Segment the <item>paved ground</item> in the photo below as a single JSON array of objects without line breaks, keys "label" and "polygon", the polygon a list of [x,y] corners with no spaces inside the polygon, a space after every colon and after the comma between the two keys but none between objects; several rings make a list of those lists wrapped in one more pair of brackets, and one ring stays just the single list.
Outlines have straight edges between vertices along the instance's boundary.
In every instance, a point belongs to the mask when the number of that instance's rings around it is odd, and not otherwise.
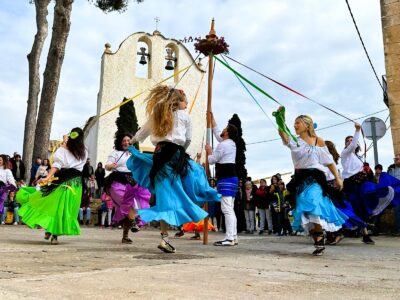
[{"label": "paved ground", "polygon": [[[131,245],[120,244],[121,231],[84,227],[80,237],[60,237],[60,244],[52,246],[43,239],[43,230],[30,230],[23,226],[4,226],[0,227],[0,299],[79,299],[92,297],[99,299],[297,299],[400,299],[400,237],[377,237],[375,246],[363,245],[359,239],[346,239],[338,246],[329,247],[323,257],[312,257],[311,241],[304,237],[240,236],[239,246],[223,248],[203,245],[198,241],[189,240],[189,235],[172,241],[178,250],[176,254],[163,254],[156,247],[160,234],[149,228],[134,235],[135,242]],[[210,233],[210,244],[223,236],[218,233]]]}]

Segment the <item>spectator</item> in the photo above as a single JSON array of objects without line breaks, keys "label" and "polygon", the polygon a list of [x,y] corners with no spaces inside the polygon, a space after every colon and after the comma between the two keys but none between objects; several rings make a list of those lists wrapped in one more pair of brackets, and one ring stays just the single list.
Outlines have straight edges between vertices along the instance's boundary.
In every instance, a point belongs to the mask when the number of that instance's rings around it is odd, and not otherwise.
[{"label": "spectator", "polygon": [[239,178],[238,189],[235,198],[234,208],[235,214],[237,218],[237,232],[239,233],[245,231],[246,231],[246,221],[245,217],[242,203],[244,200],[243,193],[244,195],[243,184],[243,180]]},{"label": "spectator", "polygon": [[260,187],[256,190],[255,195],[255,204],[258,210],[260,219],[259,234],[263,234],[267,227],[266,226],[266,222],[267,220],[268,229],[272,234],[272,218],[270,209],[270,201],[269,188],[266,183],[266,179],[261,179],[260,182]]},{"label": "spectator", "polygon": [[103,167],[103,166],[102,162],[99,162],[95,171],[95,178],[97,182],[98,187],[97,196],[100,198],[104,191],[105,181],[105,170]]},{"label": "spectator", "polygon": [[98,186],[97,182],[95,178],[95,175],[93,174],[88,181],[87,186],[88,191],[90,198],[95,198],[96,190],[98,190]]},{"label": "spectator", "polygon": [[[390,165],[388,168],[388,174],[400,180],[400,153],[397,153],[394,159],[394,164]],[[400,235],[400,205],[394,205],[395,219],[395,234],[396,236]]]},{"label": "spectator", "polygon": [[[271,185],[269,190],[271,196],[274,196],[274,194],[279,192],[279,177],[275,175],[274,174],[271,178]],[[277,233],[278,214],[277,213],[276,209],[273,207],[271,207],[272,223],[272,229],[274,234]],[[272,201],[270,202],[276,202],[277,200],[275,199]]]},{"label": "spectator", "polygon": [[20,155],[17,153],[15,153],[14,158],[12,161],[12,172],[14,177],[17,182],[22,181],[24,181],[25,171],[25,166],[21,159],[21,155]]},{"label": "spectator", "polygon": [[244,200],[242,203],[244,211],[246,222],[246,233],[251,234],[253,234],[255,229],[255,205],[254,198],[253,185],[251,181],[247,181],[245,184],[245,189],[243,195]]},{"label": "spectator", "polygon": [[[82,225],[89,225],[90,223],[91,215],[90,202],[90,198],[89,191],[85,191],[83,194],[80,207],[79,210],[79,223]],[[84,212],[86,216],[86,222],[84,222],[84,218],[83,216]]]},{"label": "spectator", "polygon": [[3,211],[4,204],[10,191],[15,191],[16,189],[16,183],[11,171],[9,169],[8,158],[6,155],[2,154],[1,156],[0,154],[0,213],[4,212]]},{"label": "spectator", "polygon": [[84,179],[84,183],[83,188],[85,190],[87,186],[87,184],[90,178],[94,173],[94,170],[90,163],[91,163],[90,158],[87,158],[87,160],[83,168],[82,175]]},{"label": "spectator", "polygon": [[19,207],[19,205],[15,200],[15,193],[14,191],[10,191],[7,199],[4,204],[4,207],[1,222],[4,226],[6,220],[7,212],[13,212],[13,225],[18,225],[19,221],[18,211]]},{"label": "spectator", "polygon": [[46,178],[48,174],[49,169],[51,168],[48,159],[43,159],[43,160],[41,164],[37,169],[36,175],[35,176],[35,180],[37,180],[41,178]]},{"label": "spectator", "polygon": [[113,205],[111,197],[106,193],[102,193],[101,197],[102,203],[101,223],[101,227],[104,228],[106,215],[107,217],[108,228],[109,227],[111,227],[112,215]]},{"label": "spectator", "polygon": [[377,164],[375,167],[375,171],[374,180],[375,183],[379,183],[379,179],[381,174],[383,170],[383,168],[381,164]]},{"label": "spectator", "polygon": [[33,183],[35,180],[36,174],[39,167],[42,163],[42,161],[40,157],[37,157],[33,163],[31,169],[30,185],[33,185]]}]

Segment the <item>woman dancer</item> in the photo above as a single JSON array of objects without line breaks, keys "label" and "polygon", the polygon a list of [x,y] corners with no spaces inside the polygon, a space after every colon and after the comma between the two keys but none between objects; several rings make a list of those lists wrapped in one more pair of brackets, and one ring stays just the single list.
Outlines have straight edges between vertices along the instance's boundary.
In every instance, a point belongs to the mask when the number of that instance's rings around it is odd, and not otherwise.
[{"label": "woman dancer", "polygon": [[58,236],[63,235],[80,235],[80,228],[78,222],[78,215],[82,194],[82,170],[87,158],[87,153],[84,143],[84,135],[82,129],[78,128],[73,128],[69,134],[67,142],[62,145],[54,154],[52,167],[48,172],[47,176],[38,180],[38,183],[47,183],[54,175],[57,179],[46,185],[42,186],[38,192],[34,187],[24,187],[20,189],[16,196],[17,201],[22,205],[18,212],[21,217],[23,222],[31,228],[38,226],[42,227],[46,230],[45,239],[51,238],[51,244],[58,244]]},{"label": "woman dancer", "polygon": [[161,233],[161,240],[158,248],[167,253],[176,252],[175,247],[171,245],[168,239],[168,224],[176,226],[192,221],[197,222],[206,217],[207,213],[197,205],[205,201],[221,201],[216,191],[209,186],[204,169],[193,161],[185,151],[191,142],[191,119],[185,110],[187,106],[187,99],[185,93],[181,90],[160,85],[150,91],[149,95],[146,99],[146,112],[149,119],[136,134],[131,143],[144,140],[147,136],[151,135],[151,141],[156,147],[153,155],[140,153],[135,147],[128,147],[132,154],[127,163],[128,168],[132,171],[134,179],[141,185],[149,188],[156,198],[156,205],[151,208],[137,210],[140,217],[147,222],[154,220],[160,221]]},{"label": "woman dancer", "polygon": [[[281,130],[278,130],[283,142],[290,149],[295,169],[295,174],[292,184],[291,193],[296,194],[296,208],[293,213],[294,219],[293,226],[293,230],[298,231],[303,229],[312,235],[316,249],[312,255],[322,255],[325,247],[323,230],[333,232],[339,230],[347,217],[342,213],[336,209],[327,195],[326,190],[326,180],[324,170],[326,165],[334,175],[338,187],[342,188],[342,181],[339,176],[332,157],[326,148],[324,140],[320,138],[316,135],[311,117],[303,115],[299,115],[295,120],[294,126],[296,133],[299,137],[297,143],[287,134]],[[279,107],[277,114],[282,114],[284,119],[284,107]]]},{"label": "woman dancer", "polygon": [[[355,131],[354,136],[347,136],[345,140],[345,147],[341,154],[341,161],[343,168],[344,190],[347,199],[351,204],[357,216],[364,221],[368,220],[371,217],[379,215],[391,203],[399,202],[400,196],[400,181],[386,173],[382,173],[378,184],[374,183],[374,179],[372,173],[365,170],[364,163],[358,155],[360,148],[358,141],[361,129],[361,125],[355,122]],[[366,227],[363,230],[363,242],[367,244],[374,244],[374,241],[369,237]]]},{"label": "woman dancer", "polygon": [[141,208],[148,208],[151,194],[148,190],[138,185],[132,178],[132,174],[125,164],[130,156],[128,148],[132,135],[128,134],[120,134],[115,137],[114,145],[115,149],[109,156],[105,166],[106,170],[113,172],[106,178],[105,191],[111,196],[115,209],[115,213],[112,222],[117,225],[121,224],[123,229],[122,238],[122,243],[126,244],[130,244],[133,242],[129,237],[129,231],[132,227],[132,232],[136,232],[139,230],[135,223],[135,206]]},{"label": "woman dancer", "polygon": [[[327,181],[330,188],[330,194],[332,201],[337,208],[345,214],[348,218],[343,226],[351,229],[356,228],[361,230],[365,238],[363,240],[366,244],[374,242],[369,238],[367,228],[367,224],[356,215],[350,203],[346,200],[343,192],[338,190],[336,187],[334,175],[331,173],[329,169],[326,169]],[[344,237],[340,230],[338,232],[328,233],[327,239],[326,243],[330,245],[335,245],[339,243]],[[340,156],[337,151],[334,144],[330,141],[325,141],[326,144],[329,151],[333,157],[335,163],[337,166]]]},{"label": "woman dancer", "polygon": [[0,154],[0,213],[3,214],[5,200],[6,200],[10,191],[14,191],[14,193],[17,189],[16,186],[16,182],[11,171],[8,167],[9,165],[9,161],[6,155],[2,154],[1,156]]}]

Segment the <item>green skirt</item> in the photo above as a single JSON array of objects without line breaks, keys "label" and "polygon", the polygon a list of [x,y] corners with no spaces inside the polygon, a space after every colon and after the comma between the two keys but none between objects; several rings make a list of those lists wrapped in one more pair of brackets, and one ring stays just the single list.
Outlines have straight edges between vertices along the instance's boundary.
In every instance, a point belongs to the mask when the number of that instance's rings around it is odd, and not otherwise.
[{"label": "green skirt", "polygon": [[19,190],[16,195],[16,200],[22,205],[18,211],[18,213],[24,223],[31,228],[39,226],[43,227],[47,231],[54,235],[80,235],[80,227],[77,220],[82,196],[82,184],[80,176],[79,178],[73,178],[64,182],[58,187],[53,190],[49,195],[43,196],[41,191],[37,191],[34,187],[24,187]]}]

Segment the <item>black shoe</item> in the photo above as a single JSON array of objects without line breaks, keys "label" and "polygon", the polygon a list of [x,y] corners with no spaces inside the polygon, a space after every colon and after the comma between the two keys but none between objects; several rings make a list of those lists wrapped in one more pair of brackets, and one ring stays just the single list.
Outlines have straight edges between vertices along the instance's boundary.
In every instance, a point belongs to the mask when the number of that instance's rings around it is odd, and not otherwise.
[{"label": "black shoe", "polygon": [[175,233],[175,237],[178,238],[184,236],[184,231],[177,231],[179,232]]},{"label": "black shoe", "polygon": [[375,242],[371,239],[369,235],[364,235],[362,241],[364,243],[370,245],[375,245]]},{"label": "black shoe", "polygon": [[140,230],[140,229],[135,223],[130,229],[131,232],[134,233],[141,231]]},{"label": "black shoe", "polygon": [[82,225],[83,225],[83,220],[79,220],[79,224]]},{"label": "black shoe", "polygon": [[272,233],[272,231],[270,229],[268,232],[268,235],[271,235]]},{"label": "black shoe", "polygon": [[131,244],[134,242],[128,237],[123,237],[122,239],[122,243],[125,244]]},{"label": "black shoe", "polygon": [[260,230],[259,233],[259,235],[262,235],[264,232],[264,230]]},{"label": "black shoe", "polygon": [[320,247],[322,248],[318,248],[313,251],[312,255],[315,256],[322,256],[325,249],[325,247]]}]

